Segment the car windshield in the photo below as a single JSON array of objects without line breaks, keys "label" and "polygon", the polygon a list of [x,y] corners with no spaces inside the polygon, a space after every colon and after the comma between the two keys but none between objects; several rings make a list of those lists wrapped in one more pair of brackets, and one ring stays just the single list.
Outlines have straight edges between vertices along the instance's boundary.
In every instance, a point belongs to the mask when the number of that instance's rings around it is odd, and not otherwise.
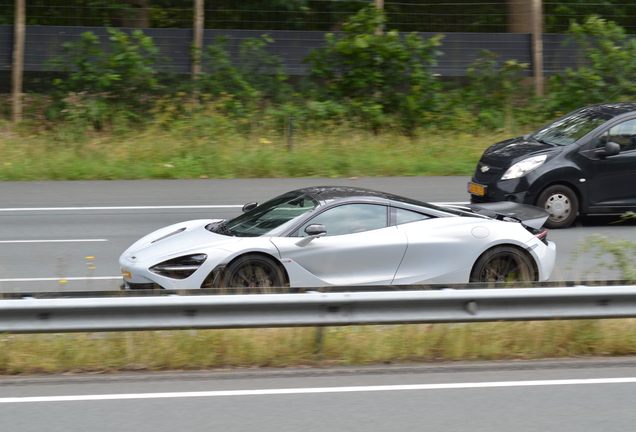
[{"label": "car windshield", "polygon": [[565,146],[573,143],[597,127],[609,120],[611,116],[595,110],[583,109],[572,114],[562,117],[532,133],[531,137],[537,141],[560,146]]},{"label": "car windshield", "polygon": [[226,222],[214,230],[221,234],[243,237],[256,237],[266,235],[276,235],[281,232],[299,218],[305,214],[312,211],[318,206],[318,202],[311,197],[305,194],[297,192],[290,192],[273,199],[257,207],[252,210]]}]

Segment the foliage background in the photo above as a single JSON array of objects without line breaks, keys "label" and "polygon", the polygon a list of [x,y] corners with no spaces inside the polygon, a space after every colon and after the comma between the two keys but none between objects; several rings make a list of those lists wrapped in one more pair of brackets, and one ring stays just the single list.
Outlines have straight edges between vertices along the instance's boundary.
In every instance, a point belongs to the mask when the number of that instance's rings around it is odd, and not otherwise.
[{"label": "foliage background", "polygon": [[[133,27],[172,28],[192,28],[193,0],[28,0],[27,5],[28,25]],[[374,2],[366,0],[243,0],[239,2],[232,0],[206,0],[205,28],[272,30],[309,30],[334,31],[352,14]],[[453,1],[427,0],[384,1],[384,7],[392,28],[405,32],[416,31],[449,32],[506,32],[510,11],[508,7],[513,0],[457,0]],[[588,15],[599,14],[625,28],[631,33],[636,33],[636,4],[623,0],[565,0],[557,1],[543,0],[545,33],[562,33],[567,31],[571,21],[581,21]],[[0,0],[0,25],[13,23],[14,0]]]},{"label": "foliage background", "polygon": [[482,51],[462,80],[441,80],[429,71],[444,50],[443,35],[426,39],[414,33],[401,37],[388,19],[392,14],[368,6],[348,15],[337,33],[327,34],[324,46],[305,59],[312,72],[308,77],[286,77],[281,59],[266,50],[273,41],[268,35],[243,40],[237,59],[229,54],[224,38],[216,41],[201,53],[207,72],[194,77],[163,72],[157,67],[158,55],[153,39],[138,29],[128,33],[112,27],[106,41],[87,30],[80,40],[63,45],[63,55],[48,65],[57,74],[52,91],[28,95],[25,121],[18,125],[9,124],[10,105],[7,97],[0,105],[0,151],[3,159],[0,180],[53,179],[306,176],[425,175],[469,175],[483,149],[498,140],[526,133],[568,111],[593,102],[629,100],[635,97],[636,44],[619,24],[593,15],[570,25],[570,37],[584,47],[589,64],[551,77],[545,97],[534,98],[530,84],[520,77],[529,65],[512,60],[500,61],[497,53]]}]

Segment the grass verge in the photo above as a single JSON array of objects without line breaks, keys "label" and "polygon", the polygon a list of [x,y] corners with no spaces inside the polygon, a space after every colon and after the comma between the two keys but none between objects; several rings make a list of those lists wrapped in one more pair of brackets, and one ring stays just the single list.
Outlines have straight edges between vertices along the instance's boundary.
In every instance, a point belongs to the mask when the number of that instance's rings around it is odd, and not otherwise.
[{"label": "grass verge", "polygon": [[377,135],[358,130],[341,127],[314,134],[297,135],[291,142],[286,138],[265,131],[241,135],[229,132],[215,134],[194,132],[190,126],[168,130],[154,128],[138,131],[99,133],[67,127],[56,131],[37,134],[10,132],[0,132],[0,181],[47,180],[170,179],[197,178],[224,178],[311,177],[471,175],[484,149],[494,143],[514,135],[501,133],[459,134],[423,132],[416,138],[409,138],[396,133]]},{"label": "grass verge", "polygon": [[636,319],[598,320],[453,324],[335,327],[323,328],[322,345],[317,345],[317,328],[298,328],[100,333],[36,335],[0,335],[0,374],[8,375],[75,372],[109,373],[121,371],[195,370],[233,368],[367,365],[397,363],[526,359],[583,356],[615,356],[636,354]]}]

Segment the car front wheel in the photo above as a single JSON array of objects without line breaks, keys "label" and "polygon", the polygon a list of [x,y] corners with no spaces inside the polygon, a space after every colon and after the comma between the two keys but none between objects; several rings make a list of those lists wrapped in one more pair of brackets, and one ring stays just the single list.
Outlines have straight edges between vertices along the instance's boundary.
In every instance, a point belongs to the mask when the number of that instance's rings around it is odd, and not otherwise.
[{"label": "car front wheel", "polygon": [[271,259],[264,256],[256,255],[246,255],[231,263],[226,270],[222,282],[221,286],[232,288],[261,287],[280,287],[284,286],[284,276],[282,271],[278,265]]},{"label": "car front wheel", "polygon": [[579,205],[577,196],[571,188],[561,185],[555,185],[547,188],[541,193],[537,201],[537,206],[543,208],[549,212],[549,216],[544,225],[548,228],[563,228],[567,227],[573,223],[577,216]]},{"label": "car front wheel", "polygon": [[536,281],[537,279],[533,266],[528,256],[513,246],[497,246],[487,251],[479,257],[472,270],[470,276],[470,282],[505,282]]}]

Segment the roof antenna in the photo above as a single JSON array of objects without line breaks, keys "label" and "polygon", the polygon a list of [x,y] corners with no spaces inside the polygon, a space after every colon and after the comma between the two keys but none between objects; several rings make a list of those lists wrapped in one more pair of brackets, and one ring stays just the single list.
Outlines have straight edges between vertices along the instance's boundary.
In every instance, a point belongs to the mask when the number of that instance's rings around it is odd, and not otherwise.
[{"label": "roof antenna", "polygon": [[619,92],[629,85],[636,81],[636,78],[635,78],[629,82],[629,83],[625,85],[620,88],[604,101],[603,103],[606,103],[614,96]]}]

